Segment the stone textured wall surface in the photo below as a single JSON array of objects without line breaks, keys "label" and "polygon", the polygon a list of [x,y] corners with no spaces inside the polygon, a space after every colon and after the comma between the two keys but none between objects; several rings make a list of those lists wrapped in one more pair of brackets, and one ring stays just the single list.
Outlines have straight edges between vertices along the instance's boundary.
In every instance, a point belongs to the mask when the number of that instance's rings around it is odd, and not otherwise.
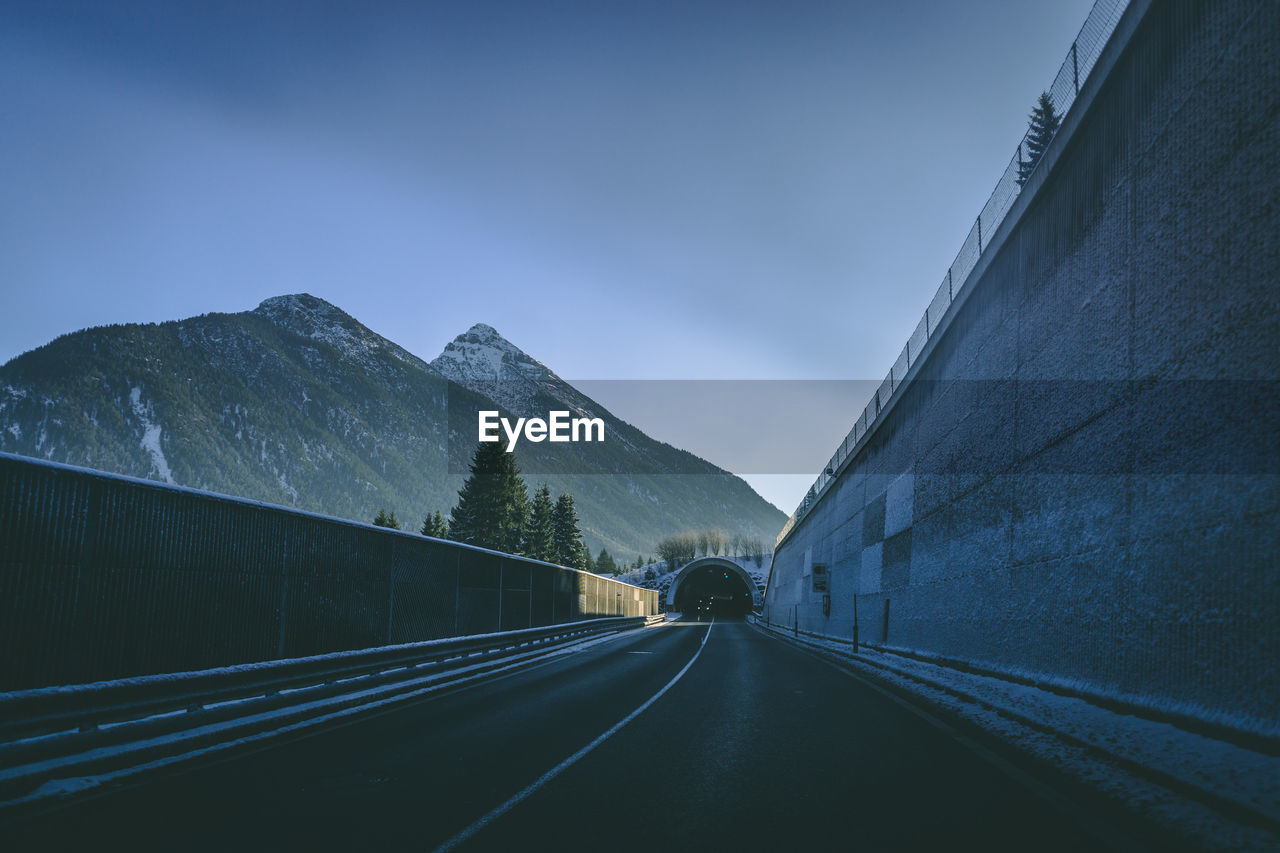
[{"label": "stone textured wall surface", "polygon": [[[825,495],[780,545],[773,563],[764,612],[771,622],[831,636],[850,637],[856,605],[861,640],[929,652],[1275,735],[1280,726],[1280,315],[1280,3],[1264,2],[1153,3],[1128,33],[1072,128],[1060,135],[987,254],[945,329],[899,398]],[[831,567],[829,616],[809,579],[815,562]]]}]

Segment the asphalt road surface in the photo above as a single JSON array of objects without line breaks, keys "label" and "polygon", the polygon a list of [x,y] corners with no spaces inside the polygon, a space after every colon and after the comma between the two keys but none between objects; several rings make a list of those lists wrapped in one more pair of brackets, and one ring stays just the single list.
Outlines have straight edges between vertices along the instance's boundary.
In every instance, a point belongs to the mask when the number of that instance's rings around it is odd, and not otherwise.
[{"label": "asphalt road surface", "polygon": [[818,658],[741,621],[684,622],[632,632],[496,680],[257,752],[130,787],[5,828],[4,850],[593,850],[1076,850],[1104,848],[1116,839],[1087,820],[1086,811],[1060,798],[911,707]]}]

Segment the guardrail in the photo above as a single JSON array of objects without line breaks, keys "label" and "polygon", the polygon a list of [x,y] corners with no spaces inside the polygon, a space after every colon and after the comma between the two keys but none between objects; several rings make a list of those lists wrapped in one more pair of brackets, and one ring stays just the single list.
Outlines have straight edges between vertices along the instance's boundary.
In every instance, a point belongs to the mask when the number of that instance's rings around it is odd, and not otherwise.
[{"label": "guardrail", "polygon": [[27,805],[68,793],[63,787],[47,785],[54,780],[97,776],[108,781],[148,769],[165,767],[229,748],[407,700],[444,687],[464,683],[598,635],[642,627],[662,621],[662,616],[609,618],[487,635],[428,641],[191,672],[154,675],[62,687],[41,688],[0,694],[0,808]]},{"label": "guardrail", "polygon": [[[1020,139],[1015,154],[997,182],[919,323],[899,356],[863,411],[795,511],[785,523],[776,540],[775,551],[830,487],[845,461],[857,451],[860,443],[874,428],[882,411],[905,384],[906,377],[927,343],[943,325],[942,321],[961,290],[969,286],[968,279],[1025,184],[1030,182],[1039,161],[1027,162],[1029,132]],[[1047,92],[1059,117],[1067,114],[1129,4],[1129,0],[1097,0],[1091,10]]]}]

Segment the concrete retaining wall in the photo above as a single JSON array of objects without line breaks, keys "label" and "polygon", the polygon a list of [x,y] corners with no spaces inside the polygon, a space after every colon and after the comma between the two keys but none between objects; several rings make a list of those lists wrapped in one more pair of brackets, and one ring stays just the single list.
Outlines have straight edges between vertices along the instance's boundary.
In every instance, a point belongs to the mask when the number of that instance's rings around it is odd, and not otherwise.
[{"label": "concrete retaining wall", "polygon": [[[945,655],[1252,729],[1278,733],[1280,634],[1280,157],[1280,5],[1267,2],[1137,4],[1059,137],[977,267],[945,330],[926,351],[911,382],[824,496],[777,548],[764,611],[771,621],[834,636],[851,635],[856,602],[861,639]],[[810,581],[814,562],[831,567],[829,617]]]}]

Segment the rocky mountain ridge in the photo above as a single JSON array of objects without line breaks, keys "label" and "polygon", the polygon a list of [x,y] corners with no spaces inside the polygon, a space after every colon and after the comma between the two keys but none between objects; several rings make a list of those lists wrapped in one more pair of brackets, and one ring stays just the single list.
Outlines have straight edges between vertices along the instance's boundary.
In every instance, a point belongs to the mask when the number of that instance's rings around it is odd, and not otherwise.
[{"label": "rocky mountain ridge", "polygon": [[653,440],[580,393],[489,327],[479,324],[454,341],[430,364],[364,326],[334,305],[305,293],[267,299],[251,312],[205,315],[166,323],[105,326],[65,335],[0,367],[0,450],[144,477],[366,521],[383,505],[415,528],[427,512],[451,508],[476,441],[476,410],[489,407],[522,415],[555,407],[606,418],[610,441],[599,445],[521,445],[518,456],[531,490],[540,482],[575,495],[588,544],[624,557],[650,552],[658,538],[689,526],[718,526],[772,540],[784,517],[739,479],[690,454]]}]

